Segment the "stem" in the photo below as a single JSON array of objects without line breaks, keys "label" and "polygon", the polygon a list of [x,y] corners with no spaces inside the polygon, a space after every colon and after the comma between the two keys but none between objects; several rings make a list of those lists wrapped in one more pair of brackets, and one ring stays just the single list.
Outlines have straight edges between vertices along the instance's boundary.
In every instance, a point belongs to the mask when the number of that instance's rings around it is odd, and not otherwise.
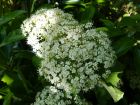
[{"label": "stem", "polygon": [[35,3],[37,0],[33,0],[30,12],[31,14],[33,12]]}]

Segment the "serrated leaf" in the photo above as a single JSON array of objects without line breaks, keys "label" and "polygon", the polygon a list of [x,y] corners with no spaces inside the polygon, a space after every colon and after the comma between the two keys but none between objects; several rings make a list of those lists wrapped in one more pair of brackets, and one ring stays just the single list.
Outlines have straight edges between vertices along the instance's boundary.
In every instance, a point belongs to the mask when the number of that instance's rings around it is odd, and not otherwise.
[{"label": "serrated leaf", "polygon": [[9,33],[8,36],[5,37],[5,38],[0,45],[0,47],[2,47],[8,44],[19,41],[20,40],[25,38],[21,33],[19,29],[18,29],[16,30],[15,30]]},{"label": "serrated leaf", "polygon": [[104,87],[108,92],[111,96],[113,98],[114,102],[118,102],[119,100],[123,98],[124,92],[120,91],[118,88],[111,86],[106,85],[103,81],[102,84]]},{"label": "serrated leaf", "polygon": [[128,37],[124,37],[118,40],[114,43],[113,44],[114,50],[115,50],[117,55],[120,56],[126,53],[127,53],[127,51],[131,49],[134,45],[135,41],[133,38]]},{"label": "serrated leaf", "polygon": [[112,72],[106,80],[107,82],[112,84],[112,85],[117,87],[118,84],[120,80],[121,79],[117,76],[122,72]]},{"label": "serrated leaf", "polygon": [[15,18],[20,16],[26,12],[23,10],[17,10],[15,11],[14,11],[4,15],[5,16],[0,17],[0,26],[10,21],[11,20],[15,19]]}]

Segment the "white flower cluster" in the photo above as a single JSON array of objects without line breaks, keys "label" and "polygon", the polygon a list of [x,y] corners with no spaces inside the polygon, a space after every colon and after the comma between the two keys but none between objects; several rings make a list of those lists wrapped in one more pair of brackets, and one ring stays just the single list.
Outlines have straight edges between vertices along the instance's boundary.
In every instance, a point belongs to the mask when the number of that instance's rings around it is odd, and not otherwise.
[{"label": "white flower cluster", "polygon": [[[24,21],[23,25],[21,27],[22,30],[24,35],[27,36],[27,43],[31,45],[33,49],[34,52],[39,56],[43,58],[41,66],[39,69],[39,73],[40,75],[45,77],[45,79],[50,81],[57,89],[61,89],[65,91],[67,93],[76,94],[76,95],[81,91],[88,91],[89,89],[93,89],[98,83],[98,81],[102,78],[106,78],[110,73],[110,72],[109,68],[113,65],[115,57],[115,54],[110,45],[110,41],[105,33],[100,31],[96,31],[96,29],[92,29],[92,24],[90,23],[80,25],[73,17],[71,14],[65,13],[61,10],[57,8],[53,9],[45,10],[47,9],[40,10],[33,15],[28,19]],[[55,99],[52,95],[54,94],[49,92],[47,96],[46,100],[50,100],[52,99],[55,103]],[[55,105],[53,102],[53,104],[42,101],[44,102],[44,104],[38,104],[41,105],[46,105],[45,102],[48,105]],[[60,92],[57,92],[60,98]],[[69,105],[66,101],[65,105]],[[80,103],[76,105],[82,105]],[[57,97],[57,95],[54,96]],[[38,100],[41,98],[37,99]]]},{"label": "white flower cluster", "polygon": [[69,93],[64,92],[66,91],[56,89],[54,86],[49,86],[51,87],[46,86],[42,91],[43,92],[38,92],[38,94],[36,96],[36,102],[35,102],[31,105],[91,105],[91,104],[86,102],[84,99],[79,99],[81,98],[77,95],[74,96]]},{"label": "white flower cluster", "polygon": [[[51,42],[51,40],[57,40],[59,37],[67,35],[67,37],[71,38],[71,37],[75,38],[76,39],[80,32],[82,27],[79,24],[78,26],[78,22],[74,20],[71,14],[65,13],[59,9],[57,8],[53,9],[45,10],[47,9],[42,9],[38,11],[33,15],[29,18],[24,21],[21,27],[22,31],[22,33],[26,36],[28,36],[27,41],[27,43],[33,47],[33,51],[39,56],[42,56],[42,50],[41,52],[42,42],[46,41]],[[74,37],[73,36],[73,34],[75,34]],[[48,47],[50,46],[45,46]]]},{"label": "white flower cluster", "polygon": [[129,104],[132,105],[138,105],[135,101],[133,104]]}]

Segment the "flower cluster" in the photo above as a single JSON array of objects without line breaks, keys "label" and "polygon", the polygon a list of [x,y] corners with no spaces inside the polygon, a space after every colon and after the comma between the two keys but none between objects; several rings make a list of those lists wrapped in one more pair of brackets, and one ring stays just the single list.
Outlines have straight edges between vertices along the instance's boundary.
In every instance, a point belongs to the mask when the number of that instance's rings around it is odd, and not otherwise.
[{"label": "flower cluster", "polygon": [[52,86],[48,87],[50,86],[46,86],[42,91],[43,92],[38,92],[38,94],[36,96],[36,102],[35,102],[31,105],[90,105],[92,104],[88,103],[83,99],[82,99],[77,95],[73,96],[73,95],[70,94],[72,93],[68,93],[62,90],[56,89],[56,87]]},{"label": "flower cluster", "polygon": [[135,101],[133,104],[129,104],[132,105],[138,105]]},{"label": "flower cluster", "polygon": [[[53,103],[57,103],[59,99],[56,98],[61,97],[63,100],[65,95],[58,90],[63,90],[64,92],[74,94],[76,97],[80,91],[88,91],[89,89],[93,89],[97,84],[98,86],[98,81],[102,78],[106,78],[110,73],[109,68],[114,64],[115,54],[110,45],[110,41],[108,38],[107,34],[101,31],[97,31],[96,29],[92,29],[92,23],[80,24],[75,20],[71,14],[65,13],[61,10],[57,8],[54,9],[45,10],[47,9],[40,10],[33,15],[28,19],[24,21],[23,25],[21,27],[24,35],[27,36],[27,43],[32,46],[34,52],[39,56],[43,58],[42,63],[41,61],[41,66],[38,71],[41,76],[44,76],[45,79],[50,81],[50,83],[54,85],[56,90],[54,99],[54,94],[50,91],[46,89],[38,96],[37,100],[43,101],[43,104],[33,104],[36,105],[56,105]],[[65,101],[63,105],[68,105],[69,101]],[[40,96],[47,97],[45,102],[45,98],[39,98]],[[77,105],[83,105],[78,101]],[[77,96],[76,100],[80,100]],[[48,100],[52,100],[50,104]]]},{"label": "flower cluster", "polygon": [[[53,9],[45,10],[47,9],[42,9],[38,11],[33,15],[29,18],[24,21],[21,27],[23,35],[28,36],[27,41],[28,44],[32,46],[33,50],[38,56],[42,56],[41,46],[42,48],[42,42],[46,41],[49,42],[53,40],[58,40],[56,39],[64,35],[67,35],[67,37],[72,37],[74,33],[76,36],[72,38],[77,38],[77,34],[78,35],[80,34],[82,30],[80,29],[82,28],[78,23],[76,20],[74,20],[71,14],[65,13],[59,9],[57,8],[54,9]],[[48,47],[50,46],[45,46]]]}]

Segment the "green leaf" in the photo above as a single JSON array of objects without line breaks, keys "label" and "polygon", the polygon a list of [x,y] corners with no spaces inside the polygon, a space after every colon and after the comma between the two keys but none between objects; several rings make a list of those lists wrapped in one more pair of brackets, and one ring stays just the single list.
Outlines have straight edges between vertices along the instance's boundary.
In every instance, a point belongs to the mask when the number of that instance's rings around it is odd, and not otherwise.
[{"label": "green leaf", "polygon": [[108,33],[109,33],[109,37],[115,37],[124,35],[124,33],[121,29],[112,27],[112,29],[110,26]]},{"label": "green leaf", "polygon": [[100,27],[95,29],[98,31],[101,31],[108,32],[108,28],[104,27]]},{"label": "green leaf", "polygon": [[103,81],[102,84],[104,87],[108,92],[111,96],[113,98],[114,102],[118,102],[119,100],[123,98],[124,93],[117,88],[115,87],[106,85]]},{"label": "green leaf", "polygon": [[140,14],[138,14],[130,16],[130,18],[135,20],[140,21]]},{"label": "green leaf", "polygon": [[9,90],[8,94],[4,97],[4,100],[3,105],[11,105],[11,101],[13,94],[10,90]]},{"label": "green leaf", "polygon": [[2,47],[8,44],[19,41],[20,40],[26,38],[20,33],[22,32],[18,29],[16,30],[15,30],[9,33],[7,37],[5,37],[5,38],[0,45],[0,47]]},{"label": "green leaf", "polygon": [[37,56],[33,56],[32,61],[35,67],[40,67],[42,58],[41,58]]},{"label": "green leaf", "polygon": [[[97,97],[98,105],[112,105],[109,103],[113,101],[110,101],[113,99],[110,97],[110,93],[109,95],[108,93],[104,87],[98,87],[96,88],[95,89],[96,98],[97,96],[98,98]],[[102,102],[101,100],[102,98]]]},{"label": "green leaf", "polygon": [[112,85],[117,87],[120,80],[121,79],[117,76],[122,72],[112,72],[106,80],[107,82],[112,84]]},{"label": "green leaf", "polygon": [[133,38],[128,37],[124,37],[118,40],[113,44],[114,50],[115,50],[117,55],[120,56],[126,53],[127,53],[127,51],[131,49],[134,45],[135,41]]},{"label": "green leaf", "polygon": [[137,22],[137,21],[132,19],[129,17],[124,17],[118,25],[121,27],[128,26],[135,26]]},{"label": "green leaf", "polygon": [[2,81],[8,85],[10,85],[13,81],[13,79],[9,76],[6,74],[5,73],[1,80]]},{"label": "green leaf", "polygon": [[133,51],[134,58],[134,62],[135,68],[140,74],[140,49],[136,47]]},{"label": "green leaf", "polygon": [[113,28],[115,26],[114,23],[109,20],[103,19],[100,20],[104,23],[104,24],[106,27]]},{"label": "green leaf", "polygon": [[112,72],[118,72],[122,73],[125,67],[125,65],[118,61],[117,60],[111,68],[110,68]]},{"label": "green leaf", "polygon": [[32,3],[30,12],[33,12],[34,11],[34,7],[37,0],[33,0]]},{"label": "green leaf", "polygon": [[71,5],[76,4],[80,4],[81,1],[79,0],[68,0],[64,3],[67,4]]},{"label": "green leaf", "polygon": [[23,76],[23,75],[19,69],[20,68],[16,69],[15,69],[9,72],[9,71],[4,72],[9,76],[9,77],[13,79],[13,82],[9,85],[10,89],[14,94],[14,95],[18,97],[23,95],[27,94],[28,88],[26,82],[26,81]]},{"label": "green leaf", "polygon": [[81,23],[84,23],[91,22],[93,17],[95,13],[95,6],[94,8],[93,4],[90,4],[86,6],[85,9],[81,14],[79,18],[81,17],[80,21],[81,19]]},{"label": "green leaf", "polygon": [[32,60],[32,58],[34,55],[34,53],[30,51],[24,50],[19,50],[14,52],[16,53],[14,59],[23,59]]},{"label": "green leaf", "polygon": [[0,49],[0,66],[5,68],[5,66],[7,62],[8,59],[6,54],[4,50],[2,49]]},{"label": "green leaf", "polygon": [[11,12],[7,14],[6,14],[0,18],[0,26],[18,17],[25,13],[25,11],[23,10],[18,10]]},{"label": "green leaf", "polygon": [[63,8],[67,9],[70,8],[74,8],[76,6],[72,5],[67,5]]},{"label": "green leaf", "polygon": [[104,3],[106,1],[104,0],[96,0],[97,3]]}]

